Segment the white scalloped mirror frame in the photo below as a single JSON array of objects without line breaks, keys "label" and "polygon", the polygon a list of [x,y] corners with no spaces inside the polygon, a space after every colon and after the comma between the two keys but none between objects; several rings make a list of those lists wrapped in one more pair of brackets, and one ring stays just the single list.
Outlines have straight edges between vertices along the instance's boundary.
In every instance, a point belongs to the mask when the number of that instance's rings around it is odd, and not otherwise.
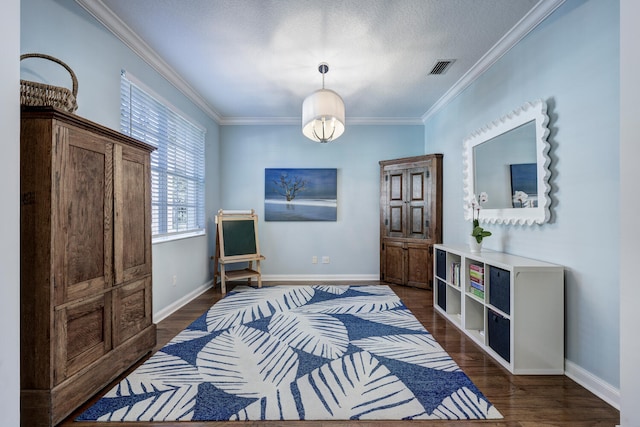
[{"label": "white scalloped mirror frame", "polygon": [[463,174],[464,196],[464,214],[466,220],[472,220],[472,211],[468,207],[474,196],[476,186],[474,181],[475,173],[475,167],[474,148],[523,125],[530,122],[535,122],[535,140],[537,183],[537,206],[533,207],[520,208],[480,209],[480,223],[517,224],[541,224],[549,221],[551,200],[549,195],[550,189],[549,181],[550,177],[550,159],[548,154],[550,146],[547,140],[549,134],[548,125],[547,107],[545,101],[537,100],[533,102],[527,102],[521,107],[469,135],[463,142]]}]

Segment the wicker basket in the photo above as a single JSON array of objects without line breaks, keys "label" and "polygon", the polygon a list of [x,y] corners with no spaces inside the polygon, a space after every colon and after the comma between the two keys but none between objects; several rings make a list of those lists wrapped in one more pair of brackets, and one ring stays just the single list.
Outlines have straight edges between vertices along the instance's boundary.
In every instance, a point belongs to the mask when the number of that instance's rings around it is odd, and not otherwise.
[{"label": "wicker basket", "polygon": [[65,88],[42,83],[34,82],[25,80],[21,80],[20,95],[20,101],[21,105],[30,106],[50,106],[62,109],[73,114],[78,108],[76,100],[78,87],[76,75],[69,66],[57,58],[43,54],[32,53],[21,55],[20,60],[27,58],[43,58],[57,63],[64,67],[70,74],[72,79],[72,90]]}]

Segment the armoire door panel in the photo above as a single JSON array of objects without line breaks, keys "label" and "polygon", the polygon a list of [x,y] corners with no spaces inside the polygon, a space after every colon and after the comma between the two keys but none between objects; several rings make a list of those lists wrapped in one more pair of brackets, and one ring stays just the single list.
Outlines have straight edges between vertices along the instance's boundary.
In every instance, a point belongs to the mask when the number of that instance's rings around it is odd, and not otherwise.
[{"label": "armoire door panel", "polygon": [[111,348],[112,344],[111,337],[111,296],[109,292],[56,310],[55,317],[56,343],[54,356],[55,374],[54,384],[58,384],[106,354]]},{"label": "armoire door panel", "polygon": [[[65,189],[69,198],[67,225],[67,242],[69,249],[67,256],[67,277],[70,283],[82,282],[94,278],[104,276],[104,244],[102,239],[93,236],[104,236],[104,199],[105,177],[105,154],[70,145],[68,165],[73,172],[67,175],[68,179]],[[83,203],[75,203],[79,199]]]},{"label": "armoire door panel", "polygon": [[403,207],[402,205],[399,206],[389,208],[389,228],[390,236],[395,236],[396,233],[400,235],[404,234],[404,229],[403,224],[404,222]]},{"label": "armoire door panel", "polygon": [[135,281],[119,288],[114,291],[114,308],[113,312],[114,326],[114,345],[119,345],[131,337],[137,334],[149,326],[152,322],[151,276],[147,278]]},{"label": "armoire door panel", "polygon": [[408,265],[407,272],[407,284],[413,286],[427,288],[432,273],[430,251],[429,245],[420,243],[416,244],[412,243],[407,243],[407,261]]},{"label": "armoire door panel", "polygon": [[150,202],[150,163],[144,153],[128,147],[116,146],[114,154],[114,201],[117,221],[114,232],[114,251],[115,283],[123,283],[151,272],[150,223],[149,199]]},{"label": "armoire door panel", "polygon": [[424,201],[424,183],[425,175],[423,169],[418,172],[411,172],[410,177],[411,189],[410,194],[410,202],[420,201]]},{"label": "armoire door panel", "polygon": [[79,129],[60,127],[57,135],[61,158],[54,168],[55,172],[60,178],[54,185],[53,190],[58,209],[54,216],[58,223],[55,230],[65,230],[53,235],[57,267],[55,271],[56,301],[60,304],[93,294],[111,286],[112,278],[111,262],[112,242],[112,144]]},{"label": "armoire door panel", "polygon": [[390,179],[389,192],[389,201],[404,201],[403,177],[403,173],[399,174],[389,174]]},{"label": "armoire door panel", "polygon": [[128,242],[123,248],[123,266],[125,270],[145,263],[145,227],[141,227],[145,222],[145,213],[144,192],[141,192],[136,188],[139,182],[144,182],[145,172],[144,164],[139,163],[125,159],[123,159],[123,198],[127,211],[123,218],[123,226],[124,234],[127,238]]},{"label": "armoire door panel", "polygon": [[425,230],[425,226],[424,217],[425,211],[424,206],[418,205],[420,206],[411,206],[410,211],[410,221],[409,223],[410,227],[408,237],[415,238],[424,238]]},{"label": "armoire door panel", "polygon": [[405,262],[405,256],[404,243],[387,240],[384,243],[384,281],[391,283],[404,284],[405,278],[405,271],[406,267]]}]

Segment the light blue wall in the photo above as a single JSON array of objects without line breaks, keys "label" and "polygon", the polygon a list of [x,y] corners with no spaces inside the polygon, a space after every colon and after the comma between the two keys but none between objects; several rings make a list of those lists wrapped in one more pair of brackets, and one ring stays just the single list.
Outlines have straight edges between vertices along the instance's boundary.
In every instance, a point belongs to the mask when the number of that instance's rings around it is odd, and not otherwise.
[{"label": "light blue wall", "polygon": [[8,426],[18,426],[20,422],[20,300],[20,254],[18,249],[20,244],[20,143],[19,106],[17,100],[19,96],[19,46],[16,41],[19,36],[19,24],[20,0],[3,1],[0,17],[0,60],[2,64],[0,68],[0,128],[3,134],[2,151],[0,158],[0,198],[3,202],[3,207],[0,211],[0,269],[0,278],[2,282],[0,289],[0,341],[2,345],[0,352],[0,412],[2,416],[2,424]]},{"label": "light blue wall", "polygon": [[[620,427],[640,426],[640,406],[637,401],[640,394],[640,366],[637,361],[640,348],[637,326],[640,322],[640,310],[638,310],[638,259],[640,259],[640,229],[638,225],[638,212],[640,212],[640,197],[620,197],[621,210],[620,227],[625,232],[620,235],[620,277],[620,339],[621,343],[620,382]],[[637,19],[640,14],[640,3],[635,0],[620,0],[620,68],[621,72],[620,85],[621,108],[620,123],[620,195],[636,194],[640,178],[640,169],[637,162],[640,157],[640,120],[640,105],[638,101],[640,97],[640,55],[638,54],[637,41],[640,37],[640,30]]]},{"label": "light blue wall", "polygon": [[[126,69],[207,129],[207,213],[210,227],[216,210],[254,207],[263,218],[264,167],[338,167],[338,221],[331,223],[259,223],[261,246],[268,259],[263,266],[266,275],[299,276],[377,276],[379,265],[378,245],[379,160],[436,152],[444,152],[444,241],[450,243],[464,243],[471,225],[463,220],[461,156],[463,139],[478,128],[527,102],[541,97],[549,103],[553,167],[553,222],[540,226],[490,226],[494,235],[485,242],[488,247],[566,265],[566,356],[570,363],[618,388],[619,382],[619,276],[619,173],[619,89],[618,2],[568,0],[561,8],[471,86],[422,126],[351,126],[335,144],[321,145],[304,140],[298,126],[218,126],[73,1],[21,0],[21,52],[42,52],[61,58],[73,68],[79,79],[78,115],[118,130],[120,69]],[[206,237],[154,245],[154,312],[161,310],[206,282],[210,276],[208,257],[213,247],[213,232]],[[312,265],[312,256],[330,256],[332,263]],[[63,73],[49,82],[66,86],[68,78]],[[178,276],[178,287],[171,287],[172,276]]]},{"label": "light blue wall", "polygon": [[[157,72],[73,1],[21,0],[21,22],[20,53],[38,52],[51,55],[62,60],[74,70],[79,82],[77,115],[81,116],[113,129],[119,130],[120,76],[121,68],[126,70],[197,123],[206,129],[206,198],[208,211],[216,211],[220,198],[218,179],[219,126]],[[207,283],[210,277],[210,265],[208,248],[212,247],[213,233],[206,236],[153,245],[153,293],[154,314]],[[70,88],[70,78],[64,69],[40,59],[25,59],[22,63],[22,77],[28,79],[42,81]],[[173,287],[174,275],[178,281]]]},{"label": "light blue wall", "polygon": [[[347,130],[336,142],[325,144],[314,143],[302,136],[300,126],[223,126],[221,130],[221,176],[223,209],[255,209],[259,216],[259,238],[260,248],[267,258],[263,265],[263,274],[292,278],[302,278],[306,276],[359,276],[364,278],[379,277],[379,160],[391,159],[423,154],[424,126],[351,126],[347,122]],[[338,216],[336,222],[264,222],[264,168],[338,168]],[[330,264],[312,264],[310,259],[314,256],[330,256]]]},{"label": "light blue wall", "polygon": [[[462,149],[462,141],[467,135],[529,101],[540,98],[548,102],[552,166],[552,223],[534,227],[494,225],[487,227],[494,235],[486,240],[485,247],[566,265],[566,359],[615,387],[619,387],[619,228],[617,220],[619,216],[619,2],[569,0],[475,82],[426,123],[426,150],[444,152],[444,243],[466,243],[471,225],[463,220]],[[544,317],[544,307],[540,307],[540,315]]]}]

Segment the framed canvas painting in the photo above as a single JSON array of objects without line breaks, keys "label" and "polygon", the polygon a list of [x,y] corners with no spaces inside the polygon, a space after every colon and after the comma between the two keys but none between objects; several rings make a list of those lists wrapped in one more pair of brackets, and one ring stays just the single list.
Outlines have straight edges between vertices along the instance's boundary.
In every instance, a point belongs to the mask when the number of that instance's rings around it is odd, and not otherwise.
[{"label": "framed canvas painting", "polygon": [[266,168],[265,173],[265,212],[264,217],[265,221],[337,221],[337,169],[273,168]]}]

